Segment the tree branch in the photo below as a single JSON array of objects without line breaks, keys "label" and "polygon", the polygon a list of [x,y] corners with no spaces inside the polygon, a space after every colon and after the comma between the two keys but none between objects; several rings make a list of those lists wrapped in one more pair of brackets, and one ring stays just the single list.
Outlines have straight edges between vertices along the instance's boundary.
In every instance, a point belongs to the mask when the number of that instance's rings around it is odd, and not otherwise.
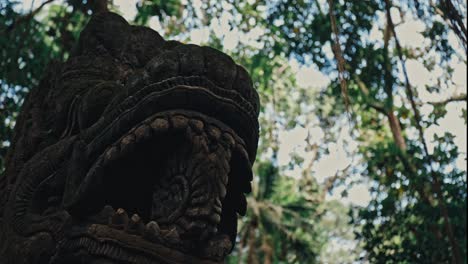
[{"label": "tree branch", "polygon": [[[444,9],[444,11],[440,10],[442,13],[442,17],[449,22],[448,24],[459,38],[461,40],[466,52],[467,48],[467,30],[464,24],[463,18],[462,17],[456,9],[451,0],[441,0],[441,5]],[[435,5],[432,5],[434,8],[438,9]],[[432,4],[432,0],[431,3]]]},{"label": "tree branch", "polygon": [[46,0],[39,6],[34,10],[27,14],[19,17],[8,27],[6,31],[9,32],[11,32],[16,26],[20,24],[28,21],[31,19],[38,13],[48,4],[54,1],[55,0]]},{"label": "tree branch", "polygon": [[395,27],[392,20],[390,11],[391,5],[389,0],[385,0],[386,4],[386,8],[388,25],[394,37],[398,56],[400,60],[405,81],[405,89],[412,108],[416,123],[417,130],[419,131],[421,142],[423,145],[426,156],[429,152],[424,137],[423,129],[421,125],[421,117],[414,98],[415,98],[414,93],[411,86],[406,68],[406,65],[404,61],[402,49],[398,38],[396,34]]},{"label": "tree branch", "polygon": [[453,233],[453,229],[448,215],[448,211],[444,200],[440,182],[432,167],[432,159],[429,153],[426,141],[425,141],[423,129],[421,125],[421,117],[414,98],[414,94],[409,80],[403,56],[402,48],[399,42],[391,16],[391,11],[390,13],[391,5],[390,0],[385,0],[386,5],[385,5],[388,22],[393,34],[399,59],[401,64],[405,80],[405,84],[406,92],[412,108],[415,120],[415,124],[419,133],[421,142],[423,146],[424,154],[430,166],[430,172],[433,180],[432,187],[435,192],[436,192],[439,199],[439,208],[443,216],[448,237],[450,242],[453,255],[452,255],[454,263],[462,263],[457,241]]},{"label": "tree branch", "polygon": [[457,94],[459,95],[454,95],[444,100],[440,101],[432,101],[424,103],[426,104],[430,104],[435,106],[439,105],[443,105],[447,104],[451,102],[459,102],[463,101],[466,102],[467,100],[467,95],[465,94]]},{"label": "tree branch", "polygon": [[341,92],[345,102],[346,111],[349,112],[349,99],[347,89],[347,84],[345,78],[345,61],[342,55],[340,43],[339,38],[339,32],[336,23],[336,18],[334,14],[333,4],[333,0],[328,0],[329,6],[329,11],[331,26],[334,36],[334,44],[332,45],[334,54],[337,61],[338,69],[338,74],[341,88]]},{"label": "tree branch", "polygon": [[354,79],[358,86],[361,91],[365,96],[366,103],[372,108],[381,113],[385,115],[387,115],[387,112],[383,104],[382,104],[369,96],[369,90],[365,83],[364,83],[357,74],[356,76],[355,74]]},{"label": "tree branch", "polygon": [[393,110],[389,110],[391,111],[387,111],[386,115],[387,115],[389,121],[390,127],[395,143],[401,151],[406,153],[407,147],[405,140],[399,120],[396,115],[395,115]]},{"label": "tree branch", "polygon": [[317,161],[318,157],[318,153],[319,147],[317,143],[312,143],[311,140],[311,135],[310,130],[308,130],[306,140],[305,138],[306,146],[306,150],[311,152],[311,157],[308,164],[302,172],[303,180],[304,182],[302,187],[304,191],[304,194],[309,202],[313,202],[313,195],[310,194],[311,190],[312,185],[313,187],[312,176],[312,169],[315,162]]},{"label": "tree branch", "polygon": [[333,188],[334,183],[338,180],[345,178],[348,174],[347,174],[349,169],[350,169],[352,164],[348,164],[344,169],[335,171],[337,172],[332,176],[325,179],[323,189],[321,195],[321,200],[324,201],[325,199],[326,193],[331,191]]},{"label": "tree branch", "polygon": [[[391,67],[388,56],[384,56],[386,57],[385,62],[385,90],[387,94],[387,105],[385,105],[380,102],[369,96],[369,90],[364,82],[360,78],[357,74],[354,78],[359,88],[362,92],[364,94],[366,103],[372,108],[386,116],[388,120],[393,139],[396,145],[402,152],[406,152],[407,147],[406,143],[400,123],[397,117],[394,113],[393,108],[393,96],[392,91],[391,76],[388,74],[391,73]],[[386,30],[388,32],[384,34],[385,47],[385,51],[387,54],[388,42],[391,35],[389,32],[388,26]]]}]

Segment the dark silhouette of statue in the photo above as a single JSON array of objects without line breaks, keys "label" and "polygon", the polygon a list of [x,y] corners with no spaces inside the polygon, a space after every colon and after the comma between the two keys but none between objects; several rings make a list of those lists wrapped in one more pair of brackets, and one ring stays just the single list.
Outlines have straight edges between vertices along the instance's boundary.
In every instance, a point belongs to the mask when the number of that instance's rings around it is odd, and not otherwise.
[{"label": "dark silhouette of statue", "polygon": [[165,40],[157,32],[145,27],[131,26],[119,15],[107,11],[95,13],[81,35],[74,52],[66,62],[52,64],[37,88],[32,89],[18,117],[5,172],[0,178],[0,264],[50,263],[222,263],[233,247],[237,231],[237,214],[244,215],[246,210],[245,194],[251,191],[252,165],[257,154],[259,98],[245,69],[235,64],[230,57],[215,49]]}]

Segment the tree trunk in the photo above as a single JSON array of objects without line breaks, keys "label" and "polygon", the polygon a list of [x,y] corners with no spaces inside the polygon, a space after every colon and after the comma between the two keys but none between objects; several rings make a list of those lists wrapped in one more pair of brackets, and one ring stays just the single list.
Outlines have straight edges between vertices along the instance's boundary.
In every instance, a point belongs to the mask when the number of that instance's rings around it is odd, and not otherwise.
[{"label": "tree trunk", "polygon": [[395,143],[401,151],[406,152],[407,147],[403,136],[401,127],[398,119],[395,115],[393,111],[388,111],[387,114],[388,119],[390,127]]}]

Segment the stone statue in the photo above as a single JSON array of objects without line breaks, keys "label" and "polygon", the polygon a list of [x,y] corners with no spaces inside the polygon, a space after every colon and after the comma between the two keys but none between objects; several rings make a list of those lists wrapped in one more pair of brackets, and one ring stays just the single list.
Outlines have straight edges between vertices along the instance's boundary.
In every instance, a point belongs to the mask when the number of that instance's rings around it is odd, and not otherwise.
[{"label": "stone statue", "polygon": [[237,214],[246,214],[246,194],[251,191],[252,165],[255,159],[258,141],[259,99],[248,73],[228,56],[212,48],[164,40],[157,32],[145,27],[131,26],[119,15],[109,12],[98,12],[92,16],[70,58],[65,62],[51,65],[40,84],[31,91],[17,120],[12,146],[7,158],[5,174],[0,177],[0,264],[48,263],[222,263],[234,246],[237,230]]}]

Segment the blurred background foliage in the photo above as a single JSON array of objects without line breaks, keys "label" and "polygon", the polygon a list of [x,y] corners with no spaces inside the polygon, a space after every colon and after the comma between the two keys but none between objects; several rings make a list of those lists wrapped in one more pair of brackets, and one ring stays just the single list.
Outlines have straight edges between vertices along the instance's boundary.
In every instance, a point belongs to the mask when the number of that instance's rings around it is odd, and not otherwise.
[{"label": "blurred background foliage", "polygon": [[[466,78],[463,88],[452,80],[456,64],[466,71],[466,2],[458,0],[347,1],[303,0],[248,1],[230,0],[183,1],[179,0],[144,0],[131,2],[136,11],[130,22],[155,28],[166,38],[189,42],[202,33],[197,43],[214,47],[227,53],[249,70],[261,98],[261,135],[252,193],[248,198],[248,215],[240,219],[238,243],[227,263],[466,263],[466,152],[466,147],[456,143],[456,137],[448,126],[442,133],[428,133],[446,117],[451,105],[457,105],[455,116],[461,116],[466,129]],[[37,85],[45,68],[53,60],[66,60],[92,12],[91,1],[81,0],[9,1],[1,0],[0,8],[0,172],[3,166],[18,111],[29,90]],[[338,169],[328,175],[318,175],[316,167],[337,144],[343,146],[347,156],[347,164],[330,164]],[[298,129],[306,132],[300,150],[291,151],[287,164],[282,161],[281,149],[289,140],[285,135]],[[360,206],[344,200],[355,184],[365,184],[369,200]],[[420,42],[409,45],[397,33],[409,22],[419,25]],[[419,76],[408,74],[411,63],[419,63],[433,80],[431,84],[412,84]],[[297,72],[307,67],[327,77],[326,84],[309,76],[301,84]],[[115,1],[110,9],[119,13],[125,12]],[[340,190],[342,199],[330,199],[332,192]]]}]

